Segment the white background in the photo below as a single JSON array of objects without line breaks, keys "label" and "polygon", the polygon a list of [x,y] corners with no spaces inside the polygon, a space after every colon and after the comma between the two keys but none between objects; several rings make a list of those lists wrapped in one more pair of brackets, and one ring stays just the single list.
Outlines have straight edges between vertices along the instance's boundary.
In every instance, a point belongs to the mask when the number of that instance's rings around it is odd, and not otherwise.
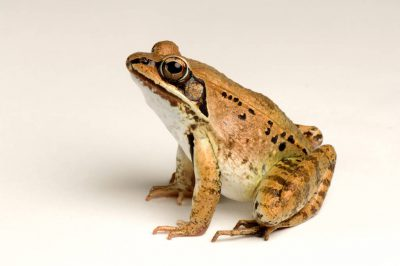
[{"label": "white background", "polygon": [[[0,0],[0,265],[215,265],[300,265],[395,265],[400,263],[398,248],[400,217],[399,213],[400,175],[399,167],[400,109],[400,1],[172,1],[10,1]],[[190,200],[180,207],[171,199],[143,200],[152,184],[166,184],[174,168],[176,144],[162,124],[146,104],[140,92],[131,80],[125,66],[125,57],[136,51],[149,51],[155,42],[167,39],[179,44],[183,54],[214,66],[241,84],[269,96],[296,122],[315,125],[322,129],[326,142],[335,145],[338,155],[337,166],[331,188],[321,212],[313,219],[297,227],[274,233],[267,243],[256,237],[222,239],[215,244],[209,241],[217,229],[230,229],[239,218],[251,218],[251,204],[239,203],[223,198],[205,235],[198,237],[166,240],[164,235],[152,235],[151,230],[158,225],[173,225],[177,219],[187,219],[190,211]]]}]

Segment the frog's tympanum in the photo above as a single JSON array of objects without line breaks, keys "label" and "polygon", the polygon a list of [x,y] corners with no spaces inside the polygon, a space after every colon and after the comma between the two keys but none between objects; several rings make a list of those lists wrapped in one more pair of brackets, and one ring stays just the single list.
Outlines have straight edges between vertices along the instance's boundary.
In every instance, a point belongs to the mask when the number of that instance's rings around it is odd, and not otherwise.
[{"label": "frog's tympanum", "polygon": [[157,197],[168,196],[176,197],[179,205],[184,197],[192,197],[192,207],[189,221],[178,221],[177,226],[160,226],[154,229],[153,233],[164,232],[168,233],[168,240],[174,237],[202,235],[208,227],[221,195],[237,201],[252,201],[252,220],[240,220],[232,230],[217,231],[212,241],[223,235],[258,235],[267,239],[272,232],[278,229],[295,226],[314,216],[321,207],[332,179],[336,157],[335,149],[330,145],[322,145],[322,133],[317,127],[294,124],[277,105],[265,96],[245,88],[231,80],[212,67],[181,55],[177,45],[170,41],[163,41],[155,44],[150,53],[138,52],[129,56],[126,63],[131,74],[144,93],[146,101],[161,119],[178,143],[176,162],[176,170],[168,184],[164,186],[154,186],[147,195],[147,200]]}]

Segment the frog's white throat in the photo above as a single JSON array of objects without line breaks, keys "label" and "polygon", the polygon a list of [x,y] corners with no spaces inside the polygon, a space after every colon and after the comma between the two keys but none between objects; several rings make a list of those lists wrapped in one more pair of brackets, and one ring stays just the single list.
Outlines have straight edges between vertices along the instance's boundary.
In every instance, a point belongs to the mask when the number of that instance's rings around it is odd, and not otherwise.
[{"label": "frog's white throat", "polygon": [[196,123],[195,116],[191,113],[187,112],[187,105],[174,95],[168,95],[165,89],[145,79],[137,77],[136,75],[131,75],[134,81],[142,91],[143,94],[147,103],[153,110],[166,126],[168,130],[174,137],[187,156],[191,159],[190,146],[188,139],[188,134],[190,134],[191,130]]}]

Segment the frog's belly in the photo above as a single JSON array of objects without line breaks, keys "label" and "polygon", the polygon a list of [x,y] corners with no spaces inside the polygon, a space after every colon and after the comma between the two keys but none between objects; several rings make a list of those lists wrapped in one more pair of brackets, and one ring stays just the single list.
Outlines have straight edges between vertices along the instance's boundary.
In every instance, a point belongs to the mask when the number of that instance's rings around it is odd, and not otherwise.
[{"label": "frog's belly", "polygon": [[239,201],[253,201],[255,191],[261,179],[261,177],[250,170],[246,164],[239,164],[233,161],[227,161],[219,164],[221,172],[221,191],[222,195],[234,200]]}]

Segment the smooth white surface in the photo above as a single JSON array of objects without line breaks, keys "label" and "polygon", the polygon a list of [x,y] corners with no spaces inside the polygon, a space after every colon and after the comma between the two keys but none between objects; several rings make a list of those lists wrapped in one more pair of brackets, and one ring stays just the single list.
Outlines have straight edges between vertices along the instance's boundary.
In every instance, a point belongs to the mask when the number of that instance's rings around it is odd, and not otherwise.
[{"label": "smooth white surface", "polygon": [[[400,1],[394,1],[72,1],[2,1],[0,8],[0,265],[263,265],[395,265],[400,263],[398,248],[400,217],[399,213],[400,57]],[[160,199],[145,203],[144,198],[152,184],[166,184],[174,168],[175,141],[150,109],[125,68],[125,58],[134,51],[149,51],[155,41],[171,39],[179,44],[183,54],[210,64],[245,86],[268,95],[296,122],[315,125],[322,129],[326,142],[335,145],[338,155],[337,167],[330,191],[319,215],[298,227],[274,233],[268,243],[256,238],[225,239],[213,244],[209,242],[216,229],[230,229],[238,219],[251,217],[251,205],[222,199],[207,233],[201,237],[166,240],[164,235],[152,236],[151,231],[157,225],[173,225],[177,219],[187,219],[190,209],[189,201],[179,208],[172,199]]]}]

